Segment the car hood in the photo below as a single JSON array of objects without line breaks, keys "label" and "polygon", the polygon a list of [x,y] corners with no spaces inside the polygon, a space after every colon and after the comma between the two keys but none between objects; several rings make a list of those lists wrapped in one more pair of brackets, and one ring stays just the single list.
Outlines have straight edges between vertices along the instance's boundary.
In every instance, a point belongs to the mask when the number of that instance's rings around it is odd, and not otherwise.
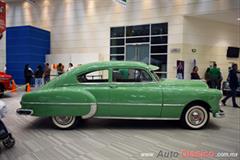
[{"label": "car hood", "polygon": [[201,80],[164,80],[160,81],[160,84],[163,86],[177,86],[175,87],[179,86],[184,87],[184,86],[195,87],[200,87],[207,88],[207,84]]}]

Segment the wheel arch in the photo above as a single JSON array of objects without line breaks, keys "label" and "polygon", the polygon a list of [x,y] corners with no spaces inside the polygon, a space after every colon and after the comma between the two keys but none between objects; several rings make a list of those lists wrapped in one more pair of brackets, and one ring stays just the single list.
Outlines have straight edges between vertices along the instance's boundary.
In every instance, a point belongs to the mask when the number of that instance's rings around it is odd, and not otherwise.
[{"label": "wheel arch", "polygon": [[182,117],[187,110],[188,109],[192,106],[195,105],[200,105],[205,108],[208,112],[211,112],[211,106],[206,102],[202,100],[196,100],[192,101],[185,105],[184,109],[182,110],[181,117]]}]

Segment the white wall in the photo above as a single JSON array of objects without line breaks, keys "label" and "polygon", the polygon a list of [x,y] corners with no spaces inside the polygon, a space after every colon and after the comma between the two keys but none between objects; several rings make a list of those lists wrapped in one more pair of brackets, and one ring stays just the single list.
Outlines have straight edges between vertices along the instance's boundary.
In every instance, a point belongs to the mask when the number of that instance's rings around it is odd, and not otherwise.
[{"label": "white wall", "polygon": [[211,0],[186,0],[182,1],[174,0],[129,0],[126,8],[112,0],[35,0],[36,3],[30,3],[16,0],[15,2],[9,2],[7,9],[7,26],[31,25],[40,27],[51,31],[51,54],[64,57],[64,54],[75,53],[84,56],[93,54],[99,54],[100,60],[109,60],[110,44],[110,27],[119,26],[143,24],[168,22],[169,26],[169,51],[173,48],[179,48],[181,49],[180,53],[169,54],[168,61],[168,78],[175,78],[176,70],[176,59],[182,59],[182,54],[184,49],[183,45],[184,15],[191,15],[206,14],[218,12],[235,8],[238,0],[219,0],[215,1]]},{"label": "white wall", "polygon": [[53,64],[58,64],[60,61],[66,68],[64,69],[67,69],[69,62],[73,63],[74,66],[81,65],[86,63],[97,62],[95,61],[100,61],[101,59],[100,55],[96,53],[80,53],[82,54],[74,53],[67,53],[65,54],[57,54],[47,55],[46,58],[46,62]]},{"label": "white wall", "polygon": [[[204,73],[211,61],[215,61],[221,69],[223,75],[226,79],[228,72],[228,67],[231,66],[231,63],[238,63],[240,66],[240,58],[226,58],[227,50],[228,46],[240,47],[240,28],[236,25],[218,22],[189,17],[185,17],[184,21],[183,40],[183,50],[182,57],[186,62],[186,71],[188,78],[190,77],[189,73],[191,72],[193,59],[196,59],[199,70],[200,75],[203,79]],[[192,49],[196,49],[197,51],[196,53],[192,53]]]},{"label": "white wall", "polygon": [[93,53],[99,54],[100,60],[109,60],[110,44],[110,27],[115,26],[119,26],[143,24],[169,22],[169,44],[173,45],[182,43],[183,18],[180,14],[186,10],[189,2],[187,2],[181,5],[177,2],[171,2],[163,0],[133,0],[129,1],[128,6],[124,7],[112,0],[38,0],[37,3],[17,2],[13,2],[8,4],[7,25],[9,26],[24,25],[34,25],[51,31],[51,54],[53,55],[57,54],[60,59],[64,59],[64,54],[78,53],[84,57],[88,52],[90,57],[92,52]]}]

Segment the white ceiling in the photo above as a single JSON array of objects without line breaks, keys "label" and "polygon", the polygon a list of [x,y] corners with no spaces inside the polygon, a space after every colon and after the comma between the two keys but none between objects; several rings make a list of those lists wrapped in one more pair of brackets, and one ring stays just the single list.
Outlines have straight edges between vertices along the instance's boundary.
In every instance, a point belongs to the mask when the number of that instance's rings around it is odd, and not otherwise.
[{"label": "white ceiling", "polygon": [[[237,18],[240,18],[240,6],[236,6],[236,4],[239,4],[239,0],[234,0],[232,1],[230,0],[228,1],[235,4],[235,9],[231,10],[227,10],[215,11],[215,13],[203,14],[191,15],[185,15],[187,16],[199,18],[204,19],[216,21],[221,22],[233,24],[238,25],[236,24],[240,24],[240,21],[237,20]],[[10,2],[16,2],[25,1],[34,2],[37,0],[5,0],[3,1]]]}]

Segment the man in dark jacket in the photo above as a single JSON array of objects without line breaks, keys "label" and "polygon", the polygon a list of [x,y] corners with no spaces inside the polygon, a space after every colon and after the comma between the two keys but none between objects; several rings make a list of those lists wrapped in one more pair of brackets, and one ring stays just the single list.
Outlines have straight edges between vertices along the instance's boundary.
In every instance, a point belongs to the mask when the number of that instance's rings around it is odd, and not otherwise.
[{"label": "man in dark jacket", "polygon": [[43,83],[43,78],[42,80],[43,74],[43,70],[41,65],[38,65],[36,70],[34,74],[35,78],[35,86],[36,88],[41,87]]},{"label": "man in dark jacket", "polygon": [[222,102],[224,106],[227,104],[225,104],[227,100],[228,100],[231,96],[232,98],[233,107],[240,108],[237,104],[236,101],[236,90],[239,84],[238,82],[237,71],[238,67],[237,64],[233,64],[228,76],[229,84],[231,90],[230,94],[225,97],[222,101]]},{"label": "man in dark jacket", "polygon": [[31,82],[33,77],[33,71],[30,67],[29,64],[26,64],[24,68],[24,72],[25,84],[29,83],[31,86]]}]

